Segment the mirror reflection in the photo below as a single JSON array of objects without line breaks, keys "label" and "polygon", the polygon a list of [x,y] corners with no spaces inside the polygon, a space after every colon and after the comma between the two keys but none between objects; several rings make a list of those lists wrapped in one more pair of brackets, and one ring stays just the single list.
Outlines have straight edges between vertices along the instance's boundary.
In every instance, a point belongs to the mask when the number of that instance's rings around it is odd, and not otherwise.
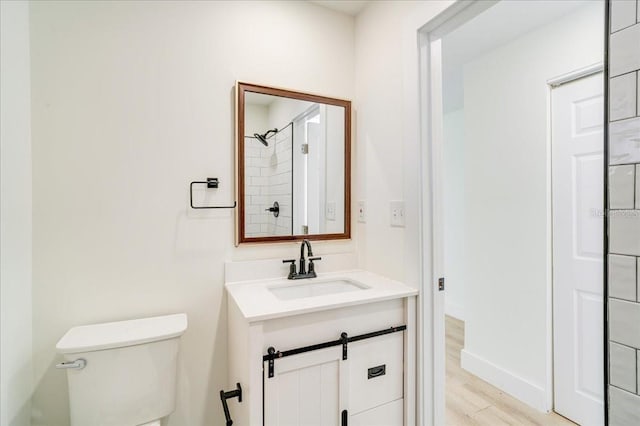
[{"label": "mirror reflection", "polygon": [[346,153],[347,106],[318,101],[309,94],[303,99],[248,90],[242,92],[243,113],[241,142],[243,146],[241,160],[243,201],[241,242],[276,237],[315,236],[335,236],[344,238],[347,233],[346,184]]}]

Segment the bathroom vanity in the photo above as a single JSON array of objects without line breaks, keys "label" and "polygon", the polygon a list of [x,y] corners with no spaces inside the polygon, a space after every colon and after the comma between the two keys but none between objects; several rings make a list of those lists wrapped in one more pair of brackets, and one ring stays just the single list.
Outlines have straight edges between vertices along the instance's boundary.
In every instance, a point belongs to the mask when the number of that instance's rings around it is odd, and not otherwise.
[{"label": "bathroom vanity", "polygon": [[350,271],[321,274],[316,278],[292,281],[285,278],[227,282],[229,383],[231,389],[239,382],[242,388],[242,402],[229,401],[229,409],[235,425],[302,425],[335,426],[415,425],[415,358],[416,290],[401,283],[364,271]]}]

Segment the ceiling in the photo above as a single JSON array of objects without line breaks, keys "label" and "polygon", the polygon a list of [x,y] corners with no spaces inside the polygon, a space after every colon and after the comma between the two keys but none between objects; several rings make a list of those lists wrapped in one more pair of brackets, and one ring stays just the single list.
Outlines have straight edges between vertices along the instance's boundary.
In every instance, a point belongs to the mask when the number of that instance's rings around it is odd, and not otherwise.
[{"label": "ceiling", "polygon": [[463,81],[463,68],[464,64],[537,28],[547,24],[582,7],[593,3],[593,0],[505,0],[498,3],[442,38],[443,65],[443,79],[444,111],[448,112],[462,108],[464,104]]},{"label": "ceiling", "polygon": [[324,7],[343,13],[353,16],[355,16],[363,10],[366,5],[371,1],[367,0],[311,0],[311,2]]}]

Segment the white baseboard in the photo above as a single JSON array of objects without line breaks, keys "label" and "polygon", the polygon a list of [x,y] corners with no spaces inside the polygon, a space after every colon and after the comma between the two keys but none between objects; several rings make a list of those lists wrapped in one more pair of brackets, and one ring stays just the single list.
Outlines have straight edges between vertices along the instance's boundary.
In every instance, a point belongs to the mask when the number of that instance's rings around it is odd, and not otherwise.
[{"label": "white baseboard", "polygon": [[445,314],[459,320],[464,321],[464,310],[462,305],[451,302],[445,297]]},{"label": "white baseboard", "polygon": [[528,381],[490,362],[463,349],[461,352],[461,366],[465,370],[498,388],[524,403],[542,412],[547,412],[547,395],[543,388]]}]

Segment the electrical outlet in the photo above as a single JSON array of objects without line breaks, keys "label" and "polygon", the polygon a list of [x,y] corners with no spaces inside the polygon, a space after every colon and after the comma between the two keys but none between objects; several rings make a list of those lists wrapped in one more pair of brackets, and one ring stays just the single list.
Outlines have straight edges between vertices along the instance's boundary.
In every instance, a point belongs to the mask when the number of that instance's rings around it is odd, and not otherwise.
[{"label": "electrical outlet", "polygon": [[327,202],[326,207],[326,220],[331,221],[335,221],[336,219],[336,202]]},{"label": "electrical outlet", "polygon": [[396,227],[405,227],[405,210],[404,201],[390,201],[390,225]]},{"label": "electrical outlet", "polygon": [[358,204],[358,222],[362,223],[366,223],[366,206],[365,201],[359,201]]}]

